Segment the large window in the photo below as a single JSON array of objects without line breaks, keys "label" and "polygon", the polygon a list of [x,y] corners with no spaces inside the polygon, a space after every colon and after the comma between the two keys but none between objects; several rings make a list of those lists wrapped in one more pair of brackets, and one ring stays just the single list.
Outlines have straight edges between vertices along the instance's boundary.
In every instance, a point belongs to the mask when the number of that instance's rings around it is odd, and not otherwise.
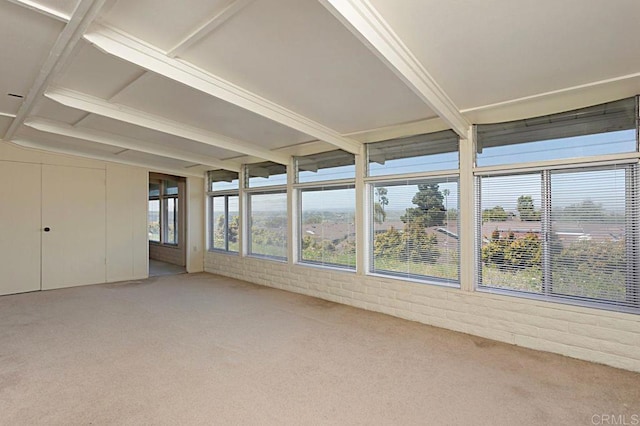
[{"label": "large window", "polygon": [[373,234],[372,245],[372,272],[390,274],[408,278],[427,279],[431,281],[452,284],[457,283],[459,278],[459,261],[458,194],[458,177],[438,178],[403,181],[377,182],[372,185],[373,208],[372,213]]},{"label": "large window", "polygon": [[458,214],[459,209],[458,158],[458,137],[451,131],[434,133],[374,143],[367,146],[368,169],[369,207],[371,228],[369,241],[370,259],[369,272],[454,286],[459,285],[459,237]]},{"label": "large window", "polygon": [[267,192],[249,193],[247,199],[248,203],[249,233],[249,246],[247,251],[249,255],[260,256],[283,260],[287,260],[287,230],[288,226],[287,205],[287,196],[286,191],[277,191],[275,192]]},{"label": "large window", "polygon": [[299,196],[299,260],[304,263],[343,268],[355,269],[356,263],[355,214],[355,155],[341,150],[327,152],[296,158],[296,186]]},{"label": "large window", "polygon": [[149,241],[160,244],[175,245],[179,245],[179,185],[178,178],[174,179],[150,179],[149,184],[148,219],[148,233]]},{"label": "large window", "polygon": [[249,255],[269,258],[279,260],[286,260],[288,251],[287,237],[288,233],[287,184],[287,166],[269,161],[245,165],[244,170],[244,185],[246,196],[246,215],[248,222],[247,228],[248,234],[247,242],[248,246],[246,252]]},{"label": "large window", "polygon": [[[485,146],[493,146],[495,156],[483,158],[501,165],[507,160],[516,161],[510,151],[517,152],[518,145],[513,145],[513,140],[521,142],[525,153],[542,140],[549,150],[544,152],[543,163],[537,163],[539,156],[518,157],[519,161],[532,159],[532,163],[513,163],[514,168],[527,169],[522,172],[506,172],[503,167],[486,166],[476,172],[478,204],[478,284],[483,289],[518,291],[556,300],[604,304],[621,308],[640,308],[639,292],[640,238],[638,160],[624,155],[637,149],[634,100],[625,100],[553,116],[530,119],[526,133],[520,122],[497,125],[478,126],[479,141]],[[576,160],[566,161],[567,156],[575,157],[579,152],[587,156]],[[514,130],[513,138],[509,137],[508,129]]]},{"label": "large window", "polygon": [[239,174],[235,172],[223,170],[216,170],[208,172],[209,217],[209,249],[235,253],[239,252],[240,226],[239,195]]}]

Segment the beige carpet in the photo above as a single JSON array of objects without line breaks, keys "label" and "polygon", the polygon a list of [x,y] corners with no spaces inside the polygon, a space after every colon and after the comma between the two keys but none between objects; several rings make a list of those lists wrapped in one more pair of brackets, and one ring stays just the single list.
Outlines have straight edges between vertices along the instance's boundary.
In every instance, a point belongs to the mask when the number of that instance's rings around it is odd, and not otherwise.
[{"label": "beige carpet", "polygon": [[593,415],[609,414],[631,416],[640,414],[640,375],[549,354],[519,348],[306,297],[206,274],[158,277],[146,281],[86,287],[0,297],[0,424],[69,424],[295,424],[468,424],[479,425],[572,424],[591,425]]}]

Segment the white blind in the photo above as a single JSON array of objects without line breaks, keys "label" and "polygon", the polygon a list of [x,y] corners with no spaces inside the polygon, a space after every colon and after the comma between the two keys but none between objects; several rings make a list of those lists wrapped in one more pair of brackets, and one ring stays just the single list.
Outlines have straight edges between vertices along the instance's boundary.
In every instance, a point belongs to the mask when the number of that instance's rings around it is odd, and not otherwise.
[{"label": "white blind", "polygon": [[355,190],[353,185],[339,187],[323,187],[301,190],[301,243],[300,252],[302,261],[324,265],[355,268],[356,257],[355,236]]},{"label": "white blind", "polygon": [[341,150],[335,150],[312,155],[297,157],[295,162],[297,171],[297,182],[302,183],[331,180],[347,179],[351,179],[355,178],[355,155]]},{"label": "white blind", "polygon": [[256,163],[246,165],[246,184],[245,186],[249,188],[278,185],[283,185],[287,183],[287,166],[273,162],[267,161],[266,162]]},{"label": "white blind", "polygon": [[561,113],[501,123],[478,125],[476,130],[478,150],[489,147],[509,145],[542,140],[555,139],[611,132],[636,128],[636,97],[625,99]]},{"label": "white blind", "polygon": [[620,306],[636,307],[640,305],[638,294],[639,285],[638,274],[640,236],[638,230],[638,181],[637,164],[622,164],[613,166],[543,171],[523,174],[478,177],[478,207],[479,279],[482,286],[530,292],[549,296],[608,303]]},{"label": "white blind", "polygon": [[277,192],[253,193],[248,195],[249,213],[249,254],[273,258],[282,259],[287,259],[287,194],[283,191]]},{"label": "white blind", "polygon": [[367,153],[369,176],[377,176],[406,173],[458,169],[458,154],[459,138],[452,130],[444,131],[401,138],[367,144]]},{"label": "white blind", "polygon": [[371,207],[373,228],[372,249],[372,272],[427,280],[457,285],[459,281],[458,193],[458,177],[442,177],[431,179],[411,180],[400,182],[377,182],[372,185]]},{"label": "white blind", "polygon": [[218,170],[207,171],[208,191],[233,190],[239,189],[239,173],[237,172],[220,169]]}]

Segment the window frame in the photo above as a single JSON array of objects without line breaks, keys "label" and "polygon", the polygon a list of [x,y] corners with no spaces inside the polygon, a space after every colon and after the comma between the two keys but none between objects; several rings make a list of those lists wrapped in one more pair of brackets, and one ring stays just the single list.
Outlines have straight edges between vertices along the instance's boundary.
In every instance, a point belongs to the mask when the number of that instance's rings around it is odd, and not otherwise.
[{"label": "window frame", "polygon": [[[570,158],[564,158],[477,167],[475,157],[473,171],[475,207],[474,216],[474,290],[480,292],[506,295],[535,300],[638,314],[640,310],[640,156],[638,149],[640,142],[640,132],[638,106],[638,96],[636,96],[636,107],[635,111],[636,123],[635,133],[636,139],[636,152],[626,152]],[[544,281],[550,279],[552,266],[548,240],[551,230],[551,175],[555,172],[564,171],[596,171],[600,169],[612,169],[616,167],[627,167],[627,175],[631,175],[625,184],[625,203],[629,204],[625,209],[625,234],[631,234],[631,241],[626,241],[627,280],[626,284],[635,299],[630,302],[618,302],[609,300],[551,293],[553,283]],[[543,277],[541,293],[529,292],[513,289],[482,286],[482,214],[481,181],[482,177],[519,175],[527,173],[540,173],[542,182],[541,219],[541,231],[543,250],[541,269]],[[543,117],[532,117],[538,119]]]},{"label": "window frame", "polygon": [[[415,185],[445,180],[455,181],[457,185],[457,194],[458,216],[460,213],[460,175],[447,170],[447,173],[437,172],[432,172],[418,175],[412,174],[394,176],[391,178],[382,179],[378,177],[367,179],[366,185],[367,199],[367,219],[368,223],[367,232],[367,262],[366,275],[399,279],[407,281],[453,288],[461,288],[461,266],[459,258],[457,268],[457,279],[455,280],[427,275],[404,273],[379,269],[375,269],[374,255],[375,235],[374,205],[375,201],[374,192],[377,184],[383,184],[379,186],[400,186]],[[461,233],[462,229],[458,218],[457,227],[458,236],[457,245],[458,258],[459,257],[461,246]]]},{"label": "window frame", "polygon": [[[165,194],[166,182],[170,179],[149,178],[149,184],[154,183],[158,183],[159,195],[148,195],[148,201],[159,201],[159,241],[148,239],[148,243],[162,246],[175,247],[179,247],[181,239],[179,211],[180,207],[180,191],[181,183],[179,179],[175,180],[177,190],[177,194]],[[169,199],[174,200],[174,230],[175,242],[168,242],[169,228],[168,230],[169,218],[168,205]]]},{"label": "window frame", "polygon": [[[303,225],[302,196],[302,192],[307,192],[331,190],[351,189],[356,190],[355,178],[353,179],[348,179],[328,181],[309,182],[295,185],[295,189],[297,197],[296,210],[297,208],[297,221],[296,226],[297,236],[296,259],[296,264],[332,269],[348,272],[355,272],[357,268],[357,247],[354,256],[354,267],[342,264],[327,262],[320,262],[311,260],[303,259],[303,236],[302,229]],[[354,205],[354,233],[357,229],[356,222],[358,219],[356,213],[355,202]]]},{"label": "window frame", "polygon": [[256,195],[285,194],[286,204],[285,216],[287,217],[287,230],[288,228],[289,217],[288,206],[288,194],[287,187],[283,185],[278,185],[271,187],[261,187],[250,189],[245,189],[244,194],[245,199],[244,206],[245,206],[244,211],[246,227],[246,241],[244,253],[247,257],[251,257],[271,260],[284,263],[287,263],[289,258],[288,254],[290,242],[288,236],[288,230],[284,232],[285,248],[285,255],[284,257],[272,255],[267,255],[259,253],[254,253],[252,250],[252,227],[253,223],[252,216],[252,203],[251,198]]},{"label": "window frame", "polygon": [[[242,234],[242,212],[240,200],[240,190],[241,174],[237,172],[226,171],[222,170],[212,170],[207,173],[206,183],[207,187],[206,195],[208,199],[207,209],[208,213],[208,251],[233,255],[240,255],[241,247],[240,243]],[[228,237],[229,221],[229,198],[235,196],[238,200],[238,214],[239,218],[238,235],[238,243],[239,247],[237,251],[229,250],[229,241]],[[214,247],[215,231],[214,222],[215,218],[214,211],[214,198],[224,197],[224,213],[225,217],[224,230],[224,248]],[[213,185],[217,180],[213,178],[218,174],[222,174],[231,176],[235,173],[235,178],[238,182],[238,188],[228,188],[220,190],[214,190]]]}]

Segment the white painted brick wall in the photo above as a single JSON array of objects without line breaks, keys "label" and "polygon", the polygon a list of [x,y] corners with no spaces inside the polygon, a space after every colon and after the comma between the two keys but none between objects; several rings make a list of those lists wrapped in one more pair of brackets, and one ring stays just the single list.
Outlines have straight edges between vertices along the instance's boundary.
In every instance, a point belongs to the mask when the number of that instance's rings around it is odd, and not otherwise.
[{"label": "white painted brick wall", "polygon": [[468,292],[457,289],[424,284],[386,277],[357,275],[353,273],[302,265],[293,265],[269,260],[208,252],[205,261],[205,271],[302,294],[448,329],[534,349],[557,353],[576,358],[640,372],[640,316],[597,309],[477,292]]}]

